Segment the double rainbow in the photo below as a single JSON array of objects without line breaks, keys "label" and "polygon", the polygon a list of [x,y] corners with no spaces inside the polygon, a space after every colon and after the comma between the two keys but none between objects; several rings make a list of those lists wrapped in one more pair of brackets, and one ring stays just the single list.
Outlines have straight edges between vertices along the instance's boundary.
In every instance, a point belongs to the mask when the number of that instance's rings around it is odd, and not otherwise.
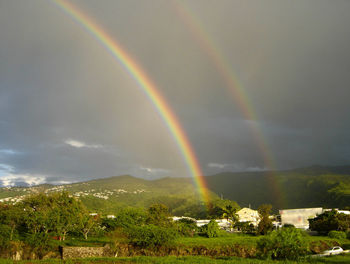
[{"label": "double rainbow", "polygon": [[187,137],[176,116],[165,99],[155,85],[142,69],[118,43],[115,39],[114,39],[89,17],[68,1],[64,0],[52,0],[53,3],[64,11],[67,15],[71,17],[102,45],[126,70],[130,74],[147,97],[152,103],[163,120],[174,139],[179,149],[197,188],[202,200],[207,204],[209,204],[209,196],[203,174],[193,149]]},{"label": "double rainbow", "polygon": [[278,199],[278,205],[282,208],[285,198],[280,190],[279,184],[274,172],[276,168],[274,159],[269,147],[268,141],[265,137],[263,132],[256,121],[258,120],[256,112],[246,93],[244,88],[229,63],[221,53],[214,41],[205,30],[205,28],[185,1],[173,0],[172,3],[178,16],[186,26],[187,29],[190,30],[191,34],[198,43],[198,44],[210,59],[220,75],[225,82],[229,92],[232,94],[233,98],[240,110],[251,129],[252,136],[261,154],[265,166],[268,170],[265,175],[267,180],[272,188],[274,196]]}]

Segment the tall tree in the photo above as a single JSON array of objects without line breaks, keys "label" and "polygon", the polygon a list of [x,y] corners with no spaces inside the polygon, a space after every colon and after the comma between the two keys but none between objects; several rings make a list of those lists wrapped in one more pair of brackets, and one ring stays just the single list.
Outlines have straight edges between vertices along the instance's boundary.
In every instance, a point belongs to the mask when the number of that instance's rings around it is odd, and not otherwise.
[{"label": "tall tree", "polygon": [[257,233],[263,235],[265,235],[274,228],[273,227],[272,221],[270,218],[270,214],[272,207],[272,205],[268,204],[264,204],[260,206],[259,205],[258,212],[260,217],[260,221],[257,228]]}]

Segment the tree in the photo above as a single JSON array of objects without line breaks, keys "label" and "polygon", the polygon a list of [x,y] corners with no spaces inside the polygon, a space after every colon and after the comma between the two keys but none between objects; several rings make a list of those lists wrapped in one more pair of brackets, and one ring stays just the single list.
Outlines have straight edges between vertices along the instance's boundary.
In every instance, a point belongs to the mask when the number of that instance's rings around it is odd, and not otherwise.
[{"label": "tree", "polygon": [[301,256],[306,255],[308,249],[307,244],[302,231],[297,229],[293,227],[284,227],[280,229],[273,231],[267,236],[261,238],[258,242],[257,248],[260,256],[264,258],[281,259],[286,259],[293,260],[297,259]]},{"label": "tree", "polygon": [[166,227],[156,226],[152,224],[142,226],[133,226],[126,229],[126,232],[130,242],[131,243],[137,246],[144,247],[148,247],[152,248],[154,247],[158,247],[171,244],[175,239],[177,234],[175,229]]},{"label": "tree", "polygon": [[[63,241],[68,233],[76,230],[79,225],[79,213],[86,210],[82,203],[73,197],[71,197],[66,191],[61,193],[56,193],[48,195],[44,194],[39,194],[31,196],[23,200],[21,204],[25,213],[25,225],[28,233],[38,234],[39,233],[44,233],[46,234],[51,233],[59,236]],[[38,235],[37,238],[44,238],[44,236]]]},{"label": "tree", "polygon": [[198,228],[195,221],[191,219],[187,218],[183,218],[176,221],[175,220],[175,225],[176,229],[180,235],[187,236],[193,236],[195,232]]},{"label": "tree", "polygon": [[327,211],[319,215],[312,219],[309,219],[309,228],[314,231],[316,231],[320,233],[327,234],[331,231],[333,230],[338,231],[348,231],[350,227],[350,216],[342,213],[339,213],[335,210],[330,210],[332,211]]},{"label": "tree", "polygon": [[4,204],[0,204],[0,223],[1,223],[8,226],[10,231],[9,236],[9,240],[12,241],[14,237],[14,236],[17,232],[17,229],[23,220],[23,208],[22,208],[18,205]]},{"label": "tree", "polygon": [[83,235],[86,240],[88,239],[88,235],[93,228],[97,225],[97,220],[93,218],[95,217],[90,216],[86,210],[81,211],[78,216],[79,217],[79,221],[78,226],[79,232]]},{"label": "tree", "polygon": [[203,234],[209,238],[215,237],[219,237],[220,235],[220,230],[218,224],[215,220],[211,219],[209,223],[203,226],[202,225],[201,231],[202,229]]},{"label": "tree", "polygon": [[[240,208],[239,205],[234,201],[226,199],[218,199],[213,201],[212,201],[211,205],[209,209],[209,214],[212,219],[217,219],[223,217],[224,212],[225,213],[228,213],[230,216],[233,210],[234,211],[234,215]],[[225,218],[227,217],[225,216],[224,216]]]},{"label": "tree", "polygon": [[172,219],[170,218],[171,216],[169,212],[167,207],[163,204],[155,204],[150,207],[149,206],[148,212],[147,223],[149,224],[153,224],[159,226],[168,227],[172,225]]},{"label": "tree", "polygon": [[223,217],[229,221],[232,227],[238,222],[238,215],[236,214],[237,212],[237,208],[235,207],[230,206],[232,205],[227,205],[227,206],[223,208],[223,213],[222,217]]},{"label": "tree", "polygon": [[262,235],[266,235],[267,233],[273,229],[273,225],[271,220],[269,216],[272,206],[269,204],[263,204],[258,208],[258,212],[260,217],[260,221],[257,228],[257,233]]}]

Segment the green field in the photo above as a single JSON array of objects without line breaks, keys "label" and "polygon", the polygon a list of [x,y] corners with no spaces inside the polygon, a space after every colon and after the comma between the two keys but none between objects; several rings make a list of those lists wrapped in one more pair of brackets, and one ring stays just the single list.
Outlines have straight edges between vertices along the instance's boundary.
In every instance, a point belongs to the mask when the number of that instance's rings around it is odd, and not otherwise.
[{"label": "green field", "polygon": [[297,261],[278,261],[268,260],[250,259],[230,257],[223,258],[195,257],[192,256],[188,257],[142,257],[120,258],[95,258],[79,259],[69,260],[63,261],[58,259],[42,260],[19,261],[5,260],[0,260],[0,264],[6,264],[15,263],[19,264],[40,263],[48,263],[57,264],[61,263],[70,264],[116,264],[139,263],[154,264],[179,264],[183,263],[204,264],[226,264],[233,263],[252,264],[273,263],[278,264],[315,263],[313,264],[332,263],[334,264],[339,263],[350,263],[350,255],[340,255],[338,256],[327,257],[321,258],[308,258]]}]

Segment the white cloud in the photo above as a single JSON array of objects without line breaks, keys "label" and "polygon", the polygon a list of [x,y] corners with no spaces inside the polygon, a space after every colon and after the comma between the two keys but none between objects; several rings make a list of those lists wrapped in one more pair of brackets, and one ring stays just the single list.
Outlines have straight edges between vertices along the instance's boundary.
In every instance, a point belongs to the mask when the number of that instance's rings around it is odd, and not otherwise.
[{"label": "white cloud", "polygon": [[20,153],[16,151],[11,149],[0,149],[0,154],[4,154],[13,155]]},{"label": "white cloud", "polygon": [[25,182],[27,184],[31,186],[40,184],[45,183],[46,179],[46,177],[42,175],[22,174],[13,174],[11,173],[1,177],[0,180],[2,182],[2,186],[8,187],[10,186],[14,186],[18,183],[21,182],[21,183]]},{"label": "white cloud", "polygon": [[235,166],[232,164],[223,164],[212,162],[213,163],[208,163],[208,165],[207,166],[211,168],[223,169],[225,168]]},{"label": "white cloud", "polygon": [[169,173],[169,170],[160,168],[156,168],[146,167],[141,166],[140,169],[140,170],[145,171],[150,174],[160,174]]},{"label": "white cloud", "polygon": [[77,148],[84,148],[82,147],[89,148],[102,148],[102,145],[94,144],[88,144],[84,142],[76,140],[70,139],[68,139],[64,141],[64,143],[70,146]]},{"label": "white cloud", "polygon": [[261,171],[265,171],[268,169],[264,167],[252,166],[254,167],[248,167],[243,164],[234,164],[220,163],[212,162],[207,164],[208,167],[211,168],[223,170],[224,169],[237,172],[250,172]]}]

